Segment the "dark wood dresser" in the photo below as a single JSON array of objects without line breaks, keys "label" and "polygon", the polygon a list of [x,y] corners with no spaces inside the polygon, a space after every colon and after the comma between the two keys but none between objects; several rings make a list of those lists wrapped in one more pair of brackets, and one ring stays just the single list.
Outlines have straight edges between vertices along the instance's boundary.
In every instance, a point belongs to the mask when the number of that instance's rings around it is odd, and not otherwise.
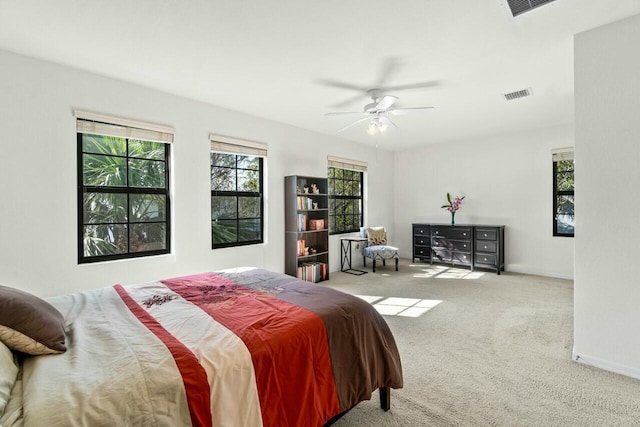
[{"label": "dark wood dresser", "polygon": [[473,272],[475,267],[495,270],[498,274],[505,269],[504,254],[504,225],[468,225],[426,224],[420,223],[412,225],[413,235],[413,263],[417,259],[425,261],[445,263],[455,265],[469,266]]}]

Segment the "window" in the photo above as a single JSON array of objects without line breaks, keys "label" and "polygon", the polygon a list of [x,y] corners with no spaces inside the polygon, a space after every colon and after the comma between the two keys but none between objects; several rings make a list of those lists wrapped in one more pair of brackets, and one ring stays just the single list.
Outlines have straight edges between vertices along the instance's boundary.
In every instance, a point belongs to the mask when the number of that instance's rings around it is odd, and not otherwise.
[{"label": "window", "polygon": [[227,138],[212,136],[212,150],[210,154],[211,178],[211,221],[212,249],[260,243],[264,242],[263,235],[264,215],[263,180],[264,160],[262,156],[266,156],[266,145],[234,140]]},{"label": "window", "polygon": [[575,225],[574,200],[574,166],[573,149],[561,149],[553,151],[553,235],[573,237]]},{"label": "window", "polygon": [[[161,132],[112,123],[129,121],[93,115],[89,113],[76,112],[77,123],[78,181],[78,263],[85,263],[170,253],[170,209],[169,170],[170,142],[173,138],[171,128]],[[110,124],[103,120],[113,120]]]},{"label": "window", "polygon": [[358,232],[359,228],[363,226],[363,185],[364,171],[366,171],[366,163],[333,157],[329,157],[328,177],[329,195],[329,226],[331,234],[337,234],[353,232]]}]

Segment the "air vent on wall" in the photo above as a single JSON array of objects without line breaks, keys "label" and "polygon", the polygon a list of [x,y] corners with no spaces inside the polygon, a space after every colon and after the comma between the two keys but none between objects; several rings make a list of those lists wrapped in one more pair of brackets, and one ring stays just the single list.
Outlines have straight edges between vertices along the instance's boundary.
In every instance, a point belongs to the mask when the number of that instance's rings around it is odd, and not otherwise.
[{"label": "air vent on wall", "polygon": [[552,2],[556,0],[506,0],[509,6],[514,17],[543,5],[544,5]]},{"label": "air vent on wall", "polygon": [[524,89],[505,94],[504,95],[505,99],[508,101],[525,97],[532,95],[532,91],[531,88],[528,88]]}]

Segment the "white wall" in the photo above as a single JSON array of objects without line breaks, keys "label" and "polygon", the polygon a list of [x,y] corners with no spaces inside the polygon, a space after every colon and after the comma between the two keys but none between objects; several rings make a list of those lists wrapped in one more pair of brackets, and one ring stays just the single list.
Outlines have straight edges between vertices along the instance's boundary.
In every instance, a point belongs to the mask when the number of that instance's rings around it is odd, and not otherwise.
[{"label": "white wall", "polygon": [[[393,168],[392,154],[384,150],[318,134],[66,67],[0,51],[0,189],[2,196],[0,211],[0,284],[17,287],[45,296],[121,283],[130,283],[237,266],[251,265],[278,271],[284,271],[284,176],[296,174],[327,176],[327,154],[369,162],[368,184],[377,190],[368,196],[368,212],[374,222],[388,224],[392,223],[393,209],[388,200],[393,187],[388,177]],[[84,265],[77,265],[76,141],[73,109],[78,109],[173,126],[176,132],[173,153],[173,249],[170,255]],[[210,250],[209,133],[265,142],[270,146],[267,164],[265,244],[217,250]],[[330,270],[339,269],[340,259],[339,240],[334,236],[331,240]]]},{"label": "white wall", "polygon": [[456,224],[486,224],[505,225],[505,259],[507,271],[567,278],[573,277],[573,238],[553,237],[552,206],[552,170],[551,149],[573,146],[573,128],[567,127],[522,134],[495,137],[490,139],[437,145],[396,153],[394,185],[395,191],[395,227],[398,245],[402,250],[402,256],[410,259],[412,246],[411,224],[415,222],[450,223],[449,211],[440,208],[446,201],[446,193],[466,196],[461,209],[456,214]]},{"label": "white wall", "polygon": [[576,175],[576,208],[577,212],[575,256],[576,263],[574,293],[574,359],[606,369],[640,378],[640,337],[637,332],[640,321],[640,281],[636,257],[640,238],[640,223],[634,218],[640,207],[640,77],[640,57],[636,48],[640,43],[640,14],[636,16],[580,34],[575,37]]}]

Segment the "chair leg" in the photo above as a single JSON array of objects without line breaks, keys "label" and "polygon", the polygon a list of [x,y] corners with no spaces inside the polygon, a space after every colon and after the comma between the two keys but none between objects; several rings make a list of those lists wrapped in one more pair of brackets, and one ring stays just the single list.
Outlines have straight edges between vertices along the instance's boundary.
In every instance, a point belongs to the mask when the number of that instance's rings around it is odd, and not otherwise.
[{"label": "chair leg", "polygon": [[366,267],[366,257],[363,256],[363,266]]},{"label": "chair leg", "polygon": [[395,271],[398,271],[398,263],[399,259],[397,258],[395,258]]},{"label": "chair leg", "polygon": [[376,261],[377,260],[373,259],[373,273],[375,273],[376,269]]},{"label": "chair leg", "polygon": [[383,257],[382,262],[383,262],[383,266],[386,266],[386,261]]}]

